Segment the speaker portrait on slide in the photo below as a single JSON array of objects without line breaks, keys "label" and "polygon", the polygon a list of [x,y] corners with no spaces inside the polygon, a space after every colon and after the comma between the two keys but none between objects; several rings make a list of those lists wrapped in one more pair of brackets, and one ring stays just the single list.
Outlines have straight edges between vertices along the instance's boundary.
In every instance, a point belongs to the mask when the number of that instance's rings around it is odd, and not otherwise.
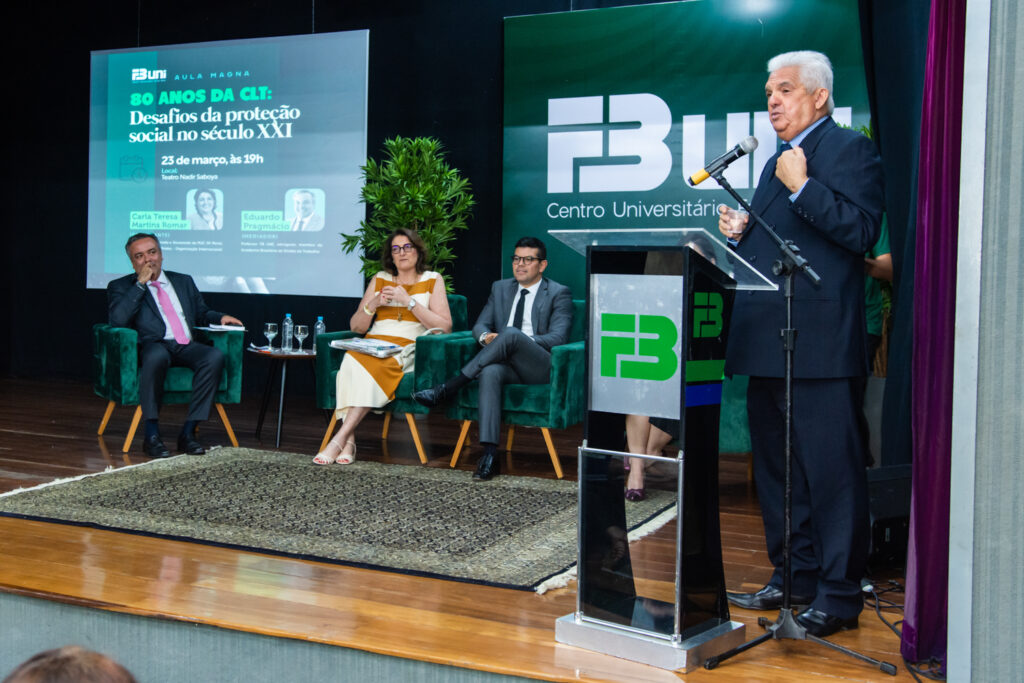
[{"label": "speaker portrait on slide", "polygon": [[192,205],[194,209],[188,216],[191,230],[221,230],[223,226],[222,212],[218,210],[218,195],[222,195],[221,191],[203,188],[194,190],[189,193],[191,201],[187,198],[186,203]]},{"label": "speaker portrait on slide", "polygon": [[[293,211],[290,221],[290,231],[321,231],[324,227],[324,219],[321,213],[323,209],[318,209],[318,204],[323,205],[324,190],[316,189],[296,189],[289,192]],[[290,202],[286,194],[286,208]]]}]

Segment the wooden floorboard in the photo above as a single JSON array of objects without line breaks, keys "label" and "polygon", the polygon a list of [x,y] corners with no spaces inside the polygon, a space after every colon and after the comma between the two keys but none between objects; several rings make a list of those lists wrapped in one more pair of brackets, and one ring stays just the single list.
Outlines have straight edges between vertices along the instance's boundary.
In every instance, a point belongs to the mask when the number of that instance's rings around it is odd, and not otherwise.
[{"label": "wooden floorboard", "polygon": [[[541,594],[360,569],[59,524],[0,518],[0,590],[130,614],[202,623],[240,631],[333,644],[381,654],[545,680],[698,681],[857,681],[912,680],[899,660],[899,638],[867,609],[861,617],[861,629],[835,635],[835,642],[900,665],[896,679],[814,643],[770,642],[740,655],[714,671],[697,670],[685,676],[561,645],[554,641],[554,619],[574,611],[575,585]],[[120,449],[131,417],[129,408],[116,409],[104,437],[95,436],[105,403],[84,384],[0,379],[0,492],[145,461],[137,444],[126,456]],[[757,589],[770,575],[755,492],[747,477],[747,457],[725,454],[721,468],[723,550],[727,583],[731,590]],[[673,523],[634,545],[633,566],[653,593],[671,595]],[[380,442],[381,417],[371,415],[358,432],[359,458],[421,466],[403,420],[394,421],[387,444]],[[282,450],[314,454],[327,424],[310,397],[289,397]],[[526,476],[554,477],[539,430],[520,429],[505,471]],[[241,446],[273,449],[273,423],[269,414],[261,442],[254,435],[260,397],[246,395],[240,405],[226,407]],[[447,467],[459,425],[432,415],[418,422],[431,467]],[[567,477],[575,479],[575,448],[581,437],[579,428],[554,434]],[[170,446],[186,409],[170,406],[163,415],[165,438]],[[203,427],[202,438],[209,445],[228,441],[218,421]],[[733,610],[733,619],[747,623],[749,638],[760,633],[756,612]],[[473,469],[476,451],[460,460],[460,469]]]}]

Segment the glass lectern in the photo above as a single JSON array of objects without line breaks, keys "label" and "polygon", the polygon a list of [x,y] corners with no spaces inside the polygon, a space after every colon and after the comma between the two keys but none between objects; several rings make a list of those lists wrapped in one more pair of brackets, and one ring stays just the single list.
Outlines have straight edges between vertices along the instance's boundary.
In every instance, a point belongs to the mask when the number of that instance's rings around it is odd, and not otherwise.
[{"label": "glass lectern", "polygon": [[[672,670],[691,670],[709,656],[729,650],[744,641],[745,626],[730,620],[723,573],[718,506],[718,458],[719,418],[729,315],[737,290],[778,288],[703,228],[692,229],[557,231],[548,233],[587,257],[587,406],[583,444],[579,450],[578,585],[576,612],[556,621],[557,641]],[[645,465],[645,489],[671,490],[675,495],[676,522],[673,543],[649,543],[642,557],[631,557],[626,530],[624,490],[628,457],[639,457]],[[626,415],[648,416],[651,424],[675,437],[662,454],[630,454],[624,442]]]}]

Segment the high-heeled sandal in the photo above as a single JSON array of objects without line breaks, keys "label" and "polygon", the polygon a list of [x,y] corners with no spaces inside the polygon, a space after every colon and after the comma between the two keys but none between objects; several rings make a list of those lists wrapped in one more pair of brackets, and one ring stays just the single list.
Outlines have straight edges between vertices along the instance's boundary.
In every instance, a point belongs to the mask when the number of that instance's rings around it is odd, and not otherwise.
[{"label": "high-heeled sandal", "polygon": [[[337,441],[337,437],[330,440],[324,450],[318,453],[313,459],[313,464],[326,465],[334,463],[343,450],[343,446]],[[332,451],[332,447],[338,451],[336,456]]]},{"label": "high-heeled sandal", "polygon": [[357,451],[356,443],[351,439],[346,442],[346,447],[351,444],[352,448],[352,452],[348,454],[345,453],[343,448],[335,460],[335,463],[345,465],[350,464],[356,460],[356,449]]},{"label": "high-heeled sandal", "polygon": [[633,489],[627,488],[624,493],[624,497],[627,501],[634,502],[638,502],[644,500],[646,496],[645,488]]}]

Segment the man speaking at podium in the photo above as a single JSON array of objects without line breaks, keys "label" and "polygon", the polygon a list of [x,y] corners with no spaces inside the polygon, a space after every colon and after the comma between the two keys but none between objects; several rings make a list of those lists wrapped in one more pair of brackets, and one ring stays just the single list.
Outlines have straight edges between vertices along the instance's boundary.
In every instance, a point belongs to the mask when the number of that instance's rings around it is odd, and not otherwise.
[{"label": "man speaking at podium", "polygon": [[159,435],[158,418],[165,375],[170,366],[186,366],[194,371],[191,404],[177,444],[179,452],[198,455],[206,452],[194,434],[197,423],[207,420],[224,363],[223,353],[214,347],[192,341],[192,328],[197,325],[220,324],[243,325],[239,319],[208,309],[191,276],[162,270],[162,252],[157,236],[138,232],[131,236],[124,247],[136,272],[110,282],[107,287],[110,326],[136,329],[139,340],[139,394],[145,431],[144,451],[149,458],[161,458],[171,456]]},{"label": "man speaking at podium", "polygon": [[[792,604],[810,605],[796,618],[810,633],[822,637],[856,626],[863,605],[860,588],[867,557],[869,527],[865,445],[858,428],[857,380],[867,374],[862,257],[878,239],[883,208],[882,164],[869,138],[838,126],[830,116],[834,108],[831,63],[822,53],[803,51],[781,54],[768,61],[769,77],[765,86],[769,118],[783,145],[763,170],[750,206],[786,240],[792,240],[822,280],[818,286],[798,271],[794,283],[793,326],[797,331],[793,375]],[[779,292],[738,292],[732,317],[725,373],[750,376],[747,399],[755,478],[765,527],[767,548],[774,570],[768,585],[754,593],[728,595],[731,603],[745,608],[772,610],[782,607],[784,526],[785,442],[785,356],[779,331],[787,327],[782,277],[775,277]],[[736,252],[768,277],[780,251],[764,230],[749,221],[743,230],[734,231],[722,208],[718,229],[736,243]]]}]

